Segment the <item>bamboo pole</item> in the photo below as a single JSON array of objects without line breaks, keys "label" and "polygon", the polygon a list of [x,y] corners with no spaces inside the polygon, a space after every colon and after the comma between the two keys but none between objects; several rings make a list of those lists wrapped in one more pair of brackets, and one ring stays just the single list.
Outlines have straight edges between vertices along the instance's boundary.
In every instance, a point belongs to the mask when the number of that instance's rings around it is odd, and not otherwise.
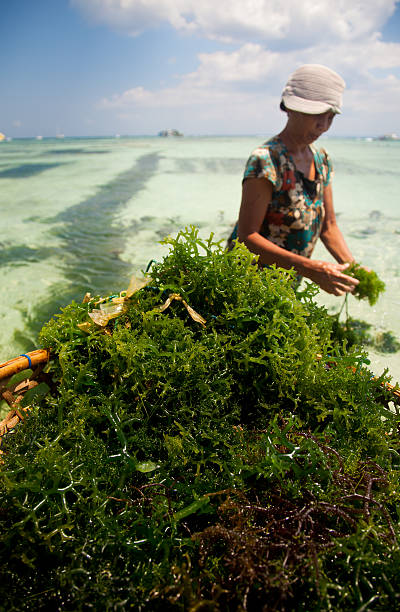
[{"label": "bamboo pole", "polygon": [[400,390],[392,385],[388,383],[382,383],[382,386],[388,389],[395,397],[397,402],[400,404]]},{"label": "bamboo pole", "polygon": [[0,380],[1,380],[28,368],[36,366],[41,363],[45,362],[49,360],[49,351],[45,349],[39,349],[14,358],[4,363],[0,364]]}]

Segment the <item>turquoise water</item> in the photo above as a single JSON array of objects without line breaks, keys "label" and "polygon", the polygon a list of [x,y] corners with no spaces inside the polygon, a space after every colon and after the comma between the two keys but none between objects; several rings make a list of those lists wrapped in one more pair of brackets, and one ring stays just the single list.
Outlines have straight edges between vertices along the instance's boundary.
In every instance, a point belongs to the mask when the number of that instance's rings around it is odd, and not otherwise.
[{"label": "turquoise water", "polygon": [[[151,259],[160,259],[166,251],[157,241],[189,224],[197,225],[205,237],[213,230],[218,238],[226,238],[236,218],[240,201],[241,180],[244,164],[251,150],[266,139],[267,135],[256,137],[195,138],[164,139],[158,138],[19,140],[0,143],[0,205],[2,224],[0,239],[0,262],[3,282],[0,297],[0,362],[37,347],[37,332],[53,313],[73,299],[81,300],[86,292],[106,295],[126,288],[132,275],[139,275]],[[386,284],[387,290],[375,306],[349,298],[350,314],[371,324],[374,333],[390,331],[400,340],[399,306],[400,302],[400,219],[399,202],[400,182],[400,142],[327,139],[321,142],[329,151],[335,167],[334,194],[339,224],[356,259],[375,270]],[[373,369],[378,375],[387,366],[395,381],[400,380],[400,353],[369,351]],[[341,306],[341,299],[322,294],[317,299],[331,308]],[[314,257],[331,260],[330,256],[320,244]]]}]

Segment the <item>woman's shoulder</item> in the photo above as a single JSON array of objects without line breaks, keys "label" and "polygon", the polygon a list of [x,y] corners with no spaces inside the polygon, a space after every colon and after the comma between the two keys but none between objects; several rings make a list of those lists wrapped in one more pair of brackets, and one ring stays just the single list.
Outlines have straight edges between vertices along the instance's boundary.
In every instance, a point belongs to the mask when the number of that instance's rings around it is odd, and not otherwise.
[{"label": "woman's shoulder", "polygon": [[317,148],[313,145],[311,145],[311,149],[313,153],[316,160],[326,164],[331,163],[331,159],[328,153],[324,147]]},{"label": "woman's shoulder", "polygon": [[255,160],[261,160],[261,162],[272,164],[275,166],[279,166],[282,159],[286,159],[286,153],[287,155],[286,147],[278,136],[274,136],[253,150],[250,155],[249,159],[254,161]]},{"label": "woman's shoulder", "polygon": [[275,136],[253,150],[247,162],[244,177],[245,179],[251,177],[258,178],[263,177],[267,178],[275,185],[277,181],[277,171],[280,165],[280,158],[283,152],[283,144],[279,137]]},{"label": "woman's shoulder", "polygon": [[281,153],[285,148],[282,142],[278,136],[274,136],[262,144],[257,147],[252,151],[251,155],[258,156],[272,156],[276,153]]}]

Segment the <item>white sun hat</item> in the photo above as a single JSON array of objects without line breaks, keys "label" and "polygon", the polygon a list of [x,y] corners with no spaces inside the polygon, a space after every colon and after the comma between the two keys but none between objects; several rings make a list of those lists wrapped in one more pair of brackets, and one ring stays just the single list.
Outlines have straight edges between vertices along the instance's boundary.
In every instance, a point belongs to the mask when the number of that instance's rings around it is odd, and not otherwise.
[{"label": "white sun hat", "polygon": [[341,113],[342,98],[342,94],[345,87],[345,82],[337,73],[323,65],[317,64],[306,64],[297,69],[291,74],[287,83],[282,93],[282,101],[286,109],[292,110],[309,114],[320,114],[329,111],[336,113]]}]

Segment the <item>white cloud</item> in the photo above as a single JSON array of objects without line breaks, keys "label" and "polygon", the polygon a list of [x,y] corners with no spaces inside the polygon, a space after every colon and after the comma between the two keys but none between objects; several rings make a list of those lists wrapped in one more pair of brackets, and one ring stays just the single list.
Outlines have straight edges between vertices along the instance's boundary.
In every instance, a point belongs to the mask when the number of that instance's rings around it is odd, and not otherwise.
[{"label": "white cloud", "polygon": [[[199,54],[199,67],[195,72],[184,75],[176,86],[150,90],[138,86],[100,101],[99,106],[104,109],[118,109],[125,111],[141,108],[166,108],[175,109],[196,108],[196,113],[218,115],[222,116],[233,112],[233,109],[239,110],[241,115],[246,107],[259,107],[263,113],[267,103],[272,107],[278,105],[274,90],[269,93],[267,85],[272,73],[279,73],[279,55],[265,50],[261,46],[248,43],[232,53],[222,52]],[[243,84],[252,82],[258,86],[258,93],[247,91]],[[281,80],[274,78],[280,88]],[[260,82],[265,84],[259,87]]]},{"label": "white cloud", "polygon": [[280,61],[280,54],[262,48],[260,44],[248,43],[238,49],[230,53],[222,51],[208,54],[204,53],[199,55],[200,65],[196,72],[189,75],[185,78],[201,85],[212,83],[257,82],[268,76],[271,72],[276,71]]},{"label": "white cloud", "polygon": [[[334,3],[330,0],[287,0],[279,2],[268,0],[222,0],[218,3],[209,0],[72,0],[73,4],[85,12],[92,19],[132,34],[167,22],[178,30],[195,33],[222,41],[221,50],[211,53],[198,53],[198,68],[190,73],[177,76],[172,84],[146,88],[137,82],[127,90],[101,100],[98,105],[101,109],[117,113],[120,118],[145,117],[159,113],[161,119],[181,126],[184,118],[192,117],[194,129],[212,131],[214,125],[231,125],[232,133],[240,125],[243,132],[274,131],[279,115],[278,107],[280,94],[290,72],[304,63],[322,63],[332,68],[343,76],[347,84],[344,100],[345,120],[338,124],[355,133],[367,124],[368,113],[381,113],[399,129],[397,109],[400,105],[399,71],[400,67],[400,43],[385,43],[379,31],[392,13],[398,0],[338,0]],[[242,41],[228,51],[222,45],[229,41]]]},{"label": "white cloud", "polygon": [[[237,96],[247,95],[251,97],[268,95],[276,100],[279,96],[288,74],[300,64],[317,62],[327,65],[338,71],[348,82],[348,91],[346,95],[349,99],[354,99],[354,88],[361,87],[362,92],[370,83],[379,88],[379,82],[385,90],[385,83],[391,83],[388,70],[400,67],[400,44],[383,42],[374,35],[362,43],[358,42],[346,42],[336,46],[326,45],[315,46],[299,51],[290,51],[283,53],[272,52],[257,44],[249,43],[232,52],[222,51],[198,54],[199,64],[197,71],[182,76],[177,86],[151,90],[138,86],[124,92],[102,100],[100,106],[104,108],[154,107],[174,107],[179,108],[213,102],[233,100]],[[380,79],[372,76],[375,69],[385,69],[384,73]],[[252,91],[246,94],[246,88],[252,85]],[[353,91],[352,97],[347,94]]]},{"label": "white cloud", "polygon": [[293,42],[315,42],[329,38],[340,40],[353,40],[380,29],[394,11],[397,0],[304,0],[287,0],[278,2],[273,0],[189,0],[71,0],[71,4],[82,11],[91,21],[108,25],[114,28],[136,35],[145,30],[165,23],[180,31],[195,32],[203,36],[224,41],[237,41],[242,42],[250,40],[265,41],[289,39]]},{"label": "white cloud", "polygon": [[392,69],[400,67],[400,43],[389,43],[382,41],[379,34],[374,33],[367,37],[364,37],[362,41],[344,41],[338,44],[332,45],[329,40],[324,44],[317,46],[312,46],[301,51],[301,59],[305,62],[318,62],[330,66],[346,77],[354,78],[358,75],[364,75],[376,69],[380,69],[383,74]]},{"label": "white cloud", "polygon": [[[352,110],[356,113],[372,116],[373,115],[381,115],[382,119],[397,116],[400,105],[400,79],[393,75],[379,79],[375,77],[371,77],[358,87],[349,91],[347,98],[347,108]],[[397,119],[397,126],[399,124]]]}]

